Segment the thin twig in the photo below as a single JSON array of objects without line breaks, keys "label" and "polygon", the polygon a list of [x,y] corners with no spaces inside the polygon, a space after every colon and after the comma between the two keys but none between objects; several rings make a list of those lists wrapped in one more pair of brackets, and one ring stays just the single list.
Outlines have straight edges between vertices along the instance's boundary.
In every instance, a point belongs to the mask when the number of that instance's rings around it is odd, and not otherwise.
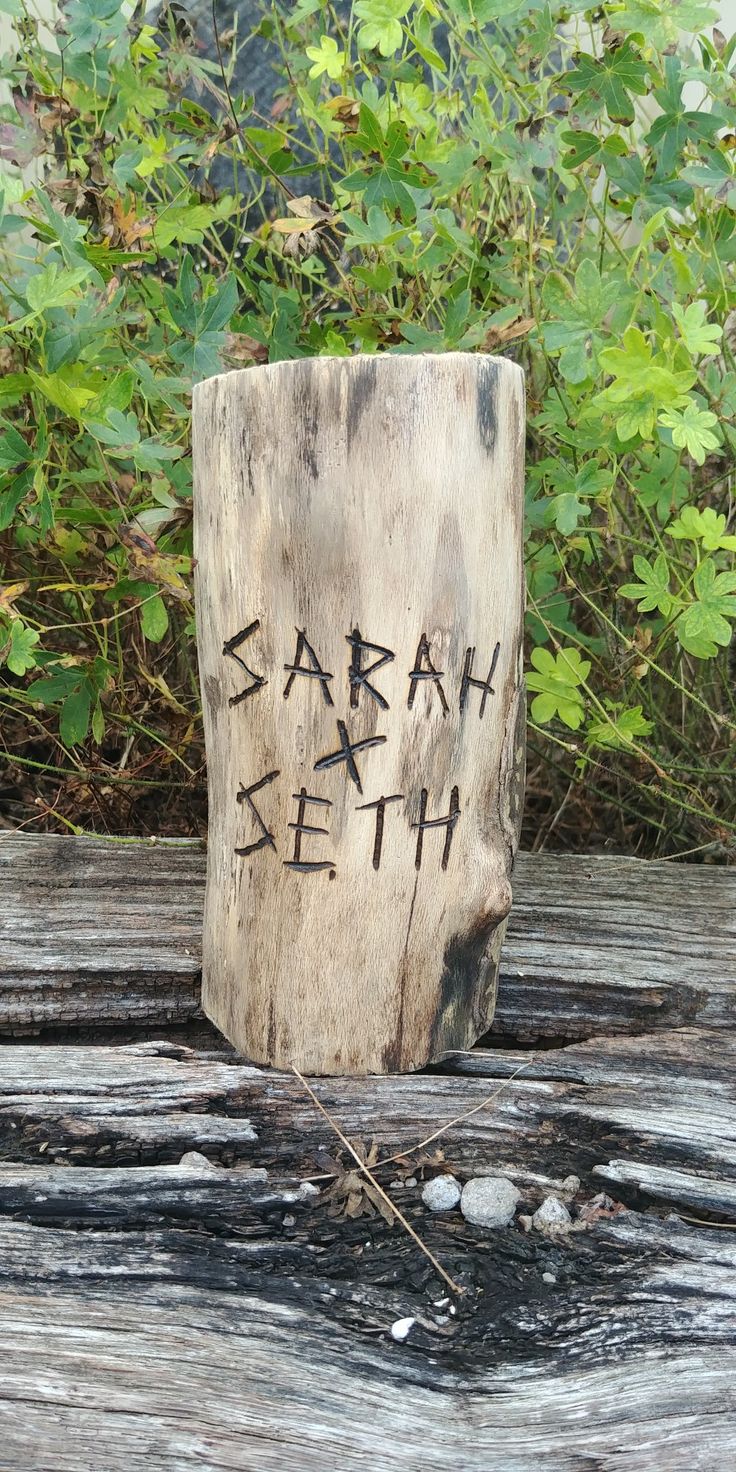
[{"label": "thin twig", "polygon": [[310,1097],[355,1161],[371,1182],[374,1188],[400,1222],[435,1269],[455,1294],[461,1297],[465,1290],[457,1284],[441,1265],[365,1164],[360,1158],[356,1150],[326,1109],[296,1066],[292,1062],[291,1067],[294,1074]]},{"label": "thin twig", "polygon": [[708,1221],[678,1212],[676,1213],[680,1220],[708,1228],[713,1228],[731,1230],[736,1230],[736,1222],[720,1221]]},{"label": "thin twig", "polygon": [[[535,1056],[525,1061],[498,1085],[499,1087],[477,1104],[441,1126],[425,1139],[394,1154],[383,1158],[374,1163],[373,1170],[376,1171],[389,1164],[395,1163],[412,1156],[454,1127],[485,1108],[497,1098],[507,1085],[536,1060]],[[331,1172],[307,1178],[313,1181],[333,1178],[335,1173]],[[367,1172],[367,1168],[364,1163],[360,1163],[360,1170]]]}]

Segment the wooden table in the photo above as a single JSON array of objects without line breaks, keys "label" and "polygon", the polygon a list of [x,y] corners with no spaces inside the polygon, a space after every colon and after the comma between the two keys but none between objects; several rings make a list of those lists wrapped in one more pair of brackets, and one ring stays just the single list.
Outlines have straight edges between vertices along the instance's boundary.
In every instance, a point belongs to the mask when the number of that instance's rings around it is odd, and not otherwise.
[{"label": "wooden table", "polygon": [[[489,1043],[416,1077],[312,1080],[318,1098],[348,1137],[411,1159],[378,1172],[395,1203],[463,1293],[455,1299],[400,1222],[334,1215],[338,1140],[295,1075],[256,1071],[220,1040],[198,1009],[198,953],[205,858],[198,845],[129,843],[6,834],[0,837],[0,1096],[0,1468],[11,1472],[165,1472],[350,1468],[526,1472],[535,1465],[578,1472],[728,1468],[736,1459],[736,1188],[733,1098],[736,1073],[736,874],[722,869],[592,857],[520,856],[515,879],[515,906],[503,963],[498,1020]],[[458,1177],[501,1172],[515,1180],[527,1216],[571,1174],[581,1181],[570,1203],[577,1229],[555,1239],[517,1225],[492,1232],[469,1226],[458,1212],[432,1214],[422,1205],[419,1142],[448,1125],[425,1153],[441,1148]],[[390,1325],[408,1315],[416,1321],[405,1342],[391,1340]]]}]

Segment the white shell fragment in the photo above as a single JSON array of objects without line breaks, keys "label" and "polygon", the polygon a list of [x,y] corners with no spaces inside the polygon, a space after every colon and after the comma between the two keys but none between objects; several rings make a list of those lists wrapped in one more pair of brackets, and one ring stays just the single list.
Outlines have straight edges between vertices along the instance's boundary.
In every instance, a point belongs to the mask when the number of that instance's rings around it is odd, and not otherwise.
[{"label": "white shell fragment", "polygon": [[406,1340],[416,1321],[415,1317],[405,1317],[395,1321],[391,1326],[390,1330],[391,1338],[398,1342],[402,1342]]}]

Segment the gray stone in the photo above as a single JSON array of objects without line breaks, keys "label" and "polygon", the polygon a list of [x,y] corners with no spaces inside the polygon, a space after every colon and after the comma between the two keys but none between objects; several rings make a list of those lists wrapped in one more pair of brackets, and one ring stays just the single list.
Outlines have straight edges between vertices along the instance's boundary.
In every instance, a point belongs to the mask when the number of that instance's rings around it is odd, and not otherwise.
[{"label": "gray stone", "polygon": [[216,1173],[220,1168],[201,1152],[193,1150],[182,1155],[178,1164],[178,1168],[188,1173],[199,1174]]},{"label": "gray stone", "polygon": [[456,1179],[450,1174],[443,1174],[426,1181],[422,1191],[422,1199],[425,1205],[433,1212],[449,1211],[457,1205],[461,1197],[461,1189]]},{"label": "gray stone", "polygon": [[548,1196],[533,1215],[532,1222],[535,1229],[547,1235],[554,1235],[567,1232],[571,1229],[572,1219],[567,1207],[556,1197]]},{"label": "gray stone", "polygon": [[307,1180],[300,1183],[298,1190],[301,1197],[306,1200],[317,1198],[320,1194],[320,1189],[316,1184]]},{"label": "gray stone", "polygon": [[521,1197],[513,1183],[503,1176],[486,1176],[471,1179],[463,1188],[461,1199],[461,1210],[466,1220],[475,1225],[493,1228],[507,1226],[512,1220],[518,1203]]}]

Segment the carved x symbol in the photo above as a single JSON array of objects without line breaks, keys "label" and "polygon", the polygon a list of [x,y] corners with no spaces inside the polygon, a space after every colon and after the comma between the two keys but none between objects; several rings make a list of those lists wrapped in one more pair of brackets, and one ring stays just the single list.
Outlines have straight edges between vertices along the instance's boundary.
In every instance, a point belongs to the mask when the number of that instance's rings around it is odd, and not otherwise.
[{"label": "carved x symbol", "polygon": [[361,740],[355,743],[350,742],[345,724],[342,720],[338,719],[337,725],[340,742],[340,749],[318,760],[313,767],[315,771],[326,769],[344,761],[348,772],[361,795],[363,791],[354,754],[362,750],[377,746],[386,742],[387,736],[375,736]]}]

